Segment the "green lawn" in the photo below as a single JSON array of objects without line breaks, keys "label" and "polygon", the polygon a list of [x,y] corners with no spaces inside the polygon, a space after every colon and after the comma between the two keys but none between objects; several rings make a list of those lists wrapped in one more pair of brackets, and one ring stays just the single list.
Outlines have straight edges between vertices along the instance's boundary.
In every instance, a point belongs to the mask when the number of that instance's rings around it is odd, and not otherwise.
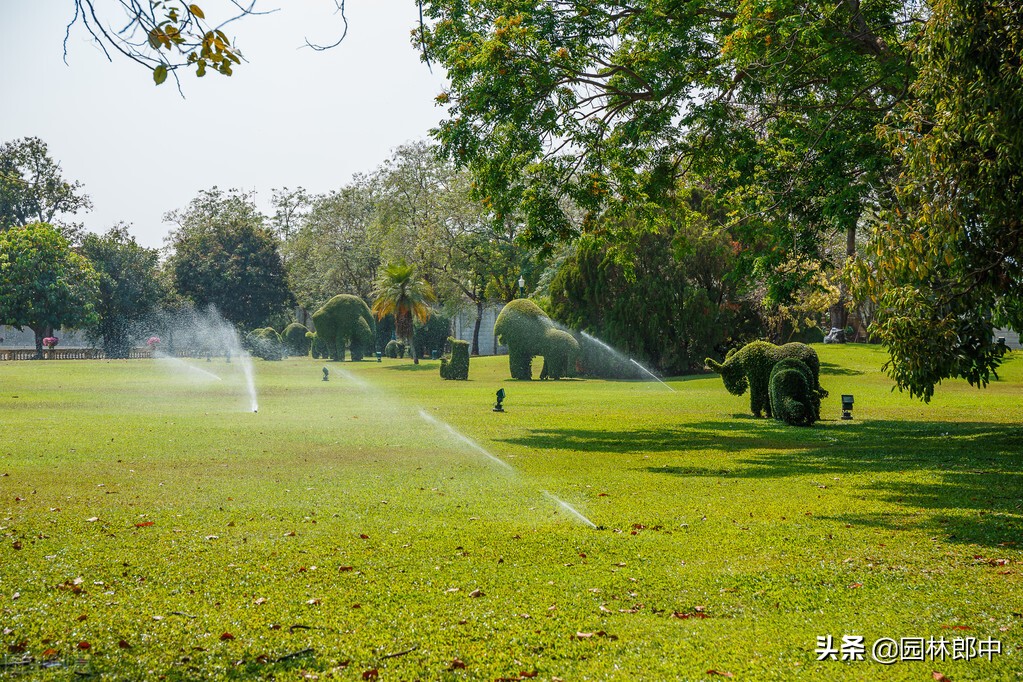
[{"label": "green lawn", "polygon": [[[742,679],[929,679],[936,670],[955,680],[1021,680],[1023,629],[1023,360],[1014,357],[985,391],[946,381],[929,406],[892,391],[877,348],[820,346],[825,421],[805,430],[750,417],[747,397],[728,396],[716,375],[671,381],[675,394],[654,383],[575,380],[523,383],[508,380],[507,358],[472,359],[469,382],[442,382],[436,362],[330,363],[331,381],[321,382],[321,363],[303,359],[256,364],[260,412],[249,413],[237,364],[194,362],[224,380],[158,361],[13,362],[0,364],[0,621],[8,665],[28,655],[62,664],[49,668],[6,665],[0,674],[74,680],[89,672],[120,679],[296,678],[393,679],[724,679],[712,670]],[[1000,640],[1002,652],[991,659],[899,662],[887,667],[871,660],[870,647],[880,637]],[[816,661],[817,636],[863,635],[867,650],[863,661]],[[841,393],[855,394],[855,421],[839,421]],[[442,427],[445,422],[512,467],[507,469]],[[594,531],[554,500],[563,499],[601,528]],[[505,414],[491,412],[496,389],[506,389]]]}]

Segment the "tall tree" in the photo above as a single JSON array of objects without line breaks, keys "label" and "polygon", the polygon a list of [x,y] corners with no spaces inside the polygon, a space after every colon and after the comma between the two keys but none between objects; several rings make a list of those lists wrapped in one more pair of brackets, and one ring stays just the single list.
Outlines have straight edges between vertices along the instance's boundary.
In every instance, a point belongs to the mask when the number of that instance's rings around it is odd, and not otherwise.
[{"label": "tall tree", "polygon": [[375,298],[372,308],[373,315],[379,320],[389,315],[394,315],[397,336],[413,349],[414,365],[419,363],[418,353],[415,351],[414,320],[425,324],[432,314],[430,304],[437,299],[430,284],[418,278],[415,267],[402,262],[387,265],[377,278],[377,287],[373,294]]},{"label": "tall tree", "polygon": [[98,294],[98,276],[87,259],[72,250],[66,238],[55,227],[41,223],[32,223],[0,232],[0,323],[19,328],[28,327],[35,333],[36,358],[42,358],[43,338],[54,329],[63,325],[74,326],[89,326],[97,320],[95,307]]},{"label": "tall tree", "polygon": [[168,262],[176,290],[200,309],[212,305],[230,322],[246,330],[267,326],[274,316],[283,315],[294,300],[275,238],[264,225],[264,216],[258,211],[250,195],[236,190],[222,191],[215,187],[201,192],[184,211],[173,211],[164,219],[176,225],[169,237],[172,253]]},{"label": "tall tree", "polygon": [[298,219],[298,226],[284,243],[282,248],[290,278],[298,303],[308,310],[315,310],[339,293],[351,293],[368,300],[373,289],[380,261],[379,249],[370,234],[370,228],[375,218],[375,184],[372,178],[357,175],[349,184],[338,190],[311,198],[309,210]]},{"label": "tall tree", "polygon": [[32,222],[56,224],[73,236],[76,228],[70,225],[59,225],[58,217],[92,207],[89,197],[83,193],[81,183],[68,181],[63,178],[60,164],[51,159],[46,143],[39,138],[27,137],[0,144],[0,230]]},{"label": "tall tree", "polygon": [[868,257],[859,263],[859,282],[878,302],[874,332],[888,347],[892,357],[886,367],[901,388],[928,401],[941,378],[961,377],[976,385],[986,385],[1001,361],[1003,350],[994,343],[992,331],[996,321],[1023,330],[1023,5],[997,0],[937,0],[915,56],[920,73],[912,88],[912,96],[883,129],[886,140],[905,166],[897,199],[873,233]]},{"label": "tall tree", "polygon": [[85,235],[80,252],[90,260],[99,275],[99,297],[97,305],[99,320],[94,332],[101,340],[107,357],[126,357],[132,346],[134,336],[144,331],[143,327],[164,296],[165,291],[158,277],[159,251],[140,246],[128,232],[126,224],[118,224],[102,236],[92,233]]}]

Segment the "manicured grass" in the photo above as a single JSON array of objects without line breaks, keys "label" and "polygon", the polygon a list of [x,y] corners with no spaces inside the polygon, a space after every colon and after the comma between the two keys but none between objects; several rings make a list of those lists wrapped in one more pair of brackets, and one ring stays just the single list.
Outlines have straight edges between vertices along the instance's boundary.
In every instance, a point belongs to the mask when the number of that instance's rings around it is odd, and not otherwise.
[{"label": "manicured grass", "polygon": [[[716,375],[670,381],[674,394],[654,383],[573,380],[523,383],[508,380],[507,358],[472,359],[469,382],[441,381],[437,362],[329,363],[331,381],[321,382],[321,361],[256,362],[260,412],[249,412],[236,365],[194,363],[224,378],[222,382],[158,361],[3,363],[0,374],[0,623],[9,658],[52,656],[65,665],[27,676],[71,680],[88,671],[119,679],[296,678],[303,673],[361,681],[376,669],[381,679],[491,679],[537,673],[537,679],[704,679],[726,671],[738,679],[929,679],[935,669],[955,680],[1018,679],[1023,666],[1023,435],[1020,430],[1023,361],[1013,357],[986,391],[948,381],[927,406],[891,390],[879,348],[820,346],[825,421],[805,430],[750,417],[747,397],[728,396]],[[992,660],[900,662],[887,667],[870,660],[870,645],[880,637],[1000,639],[1003,652]],[[816,661],[817,636],[863,635],[867,661]],[[419,412],[457,430],[514,468],[509,471]],[[855,394],[855,421],[839,422],[841,393]],[[589,529],[544,493],[570,503],[602,529]],[[507,390],[504,415],[490,410],[500,387]]]}]

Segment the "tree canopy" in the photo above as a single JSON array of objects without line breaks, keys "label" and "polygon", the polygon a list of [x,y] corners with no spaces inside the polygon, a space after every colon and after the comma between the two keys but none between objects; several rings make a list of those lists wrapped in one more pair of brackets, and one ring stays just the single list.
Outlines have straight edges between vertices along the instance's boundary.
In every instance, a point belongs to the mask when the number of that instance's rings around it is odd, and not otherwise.
[{"label": "tree canopy", "polygon": [[19,328],[28,327],[35,333],[37,357],[42,357],[42,340],[48,331],[63,326],[88,326],[97,320],[95,306],[98,295],[98,276],[87,259],[72,250],[66,238],[55,227],[42,223],[33,223],[0,232],[0,323]]},{"label": "tree canopy", "polygon": [[112,227],[105,235],[85,234],[80,251],[93,265],[99,275],[99,293],[97,308],[99,320],[94,332],[102,341],[106,357],[126,357],[136,335],[144,332],[143,326],[164,297],[165,291],[158,276],[159,254],[157,250],[141,247],[128,232],[127,226],[122,224]]},{"label": "tree canopy", "polygon": [[[697,187],[714,193],[727,218],[718,224],[740,243],[739,271],[765,283],[764,300],[783,305],[821,273],[831,272],[841,306],[847,302],[850,271],[845,262],[863,247],[858,231],[867,226],[876,237],[865,290],[877,299],[877,335],[893,353],[889,371],[899,386],[927,399],[940,379],[956,375],[982,385],[999,360],[991,344],[991,321],[1019,309],[1019,169],[1023,167],[1018,149],[1021,10],[1016,2],[944,0],[922,3],[887,0],[812,1],[807,3],[608,1],[425,0],[428,56],[446,67],[452,86],[436,98],[450,113],[434,132],[451,158],[472,170],[478,195],[499,216],[522,211],[529,240],[547,247],[592,232],[623,251],[638,242],[634,232],[656,229],[655,217],[677,194]],[[589,212],[577,230],[564,216],[565,197]]]},{"label": "tree canopy", "polygon": [[[46,143],[37,137],[26,137],[3,143],[0,147],[0,230],[33,222],[52,224],[63,215],[91,208],[91,200],[82,191],[82,184],[64,179],[60,165],[51,158]],[[62,226],[66,231],[70,226]]]},{"label": "tree canopy", "polygon": [[212,304],[229,322],[246,329],[264,327],[277,315],[283,314],[294,300],[287,283],[286,273],[275,238],[264,225],[264,217],[255,206],[250,196],[235,190],[224,192],[215,187],[199,194],[190,204],[187,210],[168,213],[166,220],[176,224],[169,238],[172,254],[167,262],[177,291],[201,309]]}]

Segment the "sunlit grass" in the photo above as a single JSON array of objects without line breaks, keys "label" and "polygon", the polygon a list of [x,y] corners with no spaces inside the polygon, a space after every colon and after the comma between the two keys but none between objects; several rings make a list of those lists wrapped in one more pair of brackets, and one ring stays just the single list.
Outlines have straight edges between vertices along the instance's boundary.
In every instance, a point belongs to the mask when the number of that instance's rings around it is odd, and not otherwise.
[{"label": "sunlit grass", "polygon": [[[251,414],[236,368],[217,361],[196,365],[224,377],[218,382],[149,361],[4,363],[0,371],[0,615],[9,662],[28,654],[66,664],[29,675],[68,678],[89,670],[121,678],[295,677],[300,670],[357,680],[375,668],[382,679],[491,679],[538,672],[537,679],[697,679],[716,669],[742,679],[922,679],[937,669],[953,679],[1014,679],[1021,666],[1023,538],[1023,362],[1013,359],[983,392],[949,381],[927,406],[891,390],[879,348],[820,346],[825,421],[807,430],[749,417],[748,398],[728,396],[716,375],[670,381],[676,394],[649,382],[566,381],[521,383],[508,380],[507,358],[472,359],[469,382],[441,381],[436,362],[330,363],[330,382],[313,361],[257,362],[260,412]],[[816,636],[883,637],[975,637],[1001,640],[1003,653],[992,660],[897,663],[815,661]],[[421,409],[512,466],[511,472],[419,415]],[[543,492],[565,500],[603,529],[594,531],[573,519]],[[855,421],[839,422],[841,393],[855,394]],[[491,411],[497,388],[508,391],[503,415]]]}]

